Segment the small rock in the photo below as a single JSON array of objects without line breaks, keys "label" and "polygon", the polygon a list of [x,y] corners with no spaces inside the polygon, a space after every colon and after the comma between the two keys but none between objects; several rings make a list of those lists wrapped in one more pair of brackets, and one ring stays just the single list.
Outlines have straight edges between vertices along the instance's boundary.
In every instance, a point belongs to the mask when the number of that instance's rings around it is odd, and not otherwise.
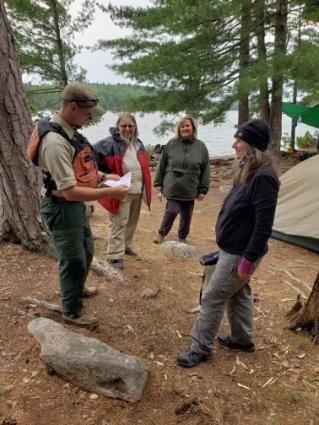
[{"label": "small rock", "polygon": [[98,399],[98,395],[96,394],[92,394],[88,397],[92,400],[94,400]]},{"label": "small rock", "polygon": [[179,407],[175,409],[175,414],[177,415],[181,415],[193,413],[199,408],[199,403],[197,400],[193,400],[190,402],[185,402]]},{"label": "small rock", "polygon": [[1,294],[0,292],[0,301],[9,301],[11,299],[10,295],[5,294]]},{"label": "small rock", "polygon": [[26,384],[27,384],[31,381],[27,378],[23,378],[23,382]]},{"label": "small rock", "polygon": [[142,298],[147,298],[147,299],[151,298],[155,298],[158,294],[160,292],[160,288],[145,288],[141,295]]}]

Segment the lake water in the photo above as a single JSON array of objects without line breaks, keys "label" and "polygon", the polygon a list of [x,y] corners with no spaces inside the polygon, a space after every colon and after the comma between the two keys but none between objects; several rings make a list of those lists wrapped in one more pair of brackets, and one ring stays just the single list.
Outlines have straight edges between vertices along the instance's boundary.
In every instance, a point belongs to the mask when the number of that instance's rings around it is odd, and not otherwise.
[{"label": "lake water", "polygon": [[[198,138],[206,143],[210,155],[215,156],[229,155],[233,154],[232,144],[234,140],[233,136],[236,130],[235,125],[237,121],[237,111],[228,111],[225,122],[219,125],[214,126],[213,124],[198,126]],[[153,133],[153,128],[159,125],[161,121],[161,115],[158,111],[157,113],[139,114],[135,114],[138,126],[139,133],[139,137],[145,145],[165,144],[174,134],[173,130],[166,137],[158,136]],[[107,111],[98,124],[83,129],[83,133],[87,138],[93,144],[109,135],[109,128],[115,125],[118,115]],[[301,136],[307,131],[314,133],[315,129],[303,124],[298,124],[296,131],[297,136]],[[289,136],[291,129],[291,119],[283,114],[283,134],[287,133]]]}]

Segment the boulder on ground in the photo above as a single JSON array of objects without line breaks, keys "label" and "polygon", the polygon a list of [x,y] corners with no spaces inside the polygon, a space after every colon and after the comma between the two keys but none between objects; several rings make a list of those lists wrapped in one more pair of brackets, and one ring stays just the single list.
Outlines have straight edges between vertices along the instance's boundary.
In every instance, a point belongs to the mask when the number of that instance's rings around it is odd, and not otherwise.
[{"label": "boulder on ground", "polygon": [[179,257],[192,258],[196,258],[200,255],[199,254],[196,248],[193,246],[189,244],[180,242],[172,241],[166,241],[161,244],[162,249],[166,252],[174,256]]},{"label": "boulder on ground", "polygon": [[122,399],[131,402],[135,402],[141,399],[145,388],[149,372],[142,361],[135,357],[121,353],[96,339],[82,336],[67,329],[55,321],[45,318],[37,318],[28,323],[28,329],[41,345],[41,358],[49,370],[55,372],[64,379],[78,386],[83,389],[109,397]]}]

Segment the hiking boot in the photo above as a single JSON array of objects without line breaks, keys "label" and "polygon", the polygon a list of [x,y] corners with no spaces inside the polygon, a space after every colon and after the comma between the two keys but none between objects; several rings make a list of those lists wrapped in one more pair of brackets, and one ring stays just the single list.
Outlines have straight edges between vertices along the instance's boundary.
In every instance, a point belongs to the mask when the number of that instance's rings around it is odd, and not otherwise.
[{"label": "hiking boot", "polygon": [[190,349],[180,353],[177,357],[177,361],[178,365],[187,368],[191,368],[196,366],[200,363],[206,361],[211,358],[212,354],[211,353],[203,354],[199,353],[195,351],[190,348]]},{"label": "hiking boot", "polygon": [[134,257],[138,255],[136,253],[133,249],[129,247],[125,249],[125,254],[129,256],[134,256]]},{"label": "hiking boot", "polygon": [[108,259],[107,262],[113,267],[117,269],[122,270],[124,269],[123,259]]},{"label": "hiking boot", "polygon": [[98,291],[98,288],[94,286],[84,286],[82,294],[83,299],[84,298],[89,298],[94,296],[97,295]]},{"label": "hiking boot", "polygon": [[233,342],[230,335],[217,335],[217,339],[220,344],[230,349],[239,350],[246,352],[254,352],[255,350],[255,345],[254,343],[244,344]]},{"label": "hiking boot", "polygon": [[[83,298],[87,298],[95,296],[98,292],[98,288],[94,286],[84,286],[83,290],[82,295]],[[55,295],[60,296],[61,296],[61,292],[59,291],[55,291]]]},{"label": "hiking boot", "polygon": [[85,327],[92,327],[97,325],[97,319],[93,316],[83,311],[81,315],[82,316],[77,317],[76,315],[72,314],[62,314],[63,321]]},{"label": "hiking boot", "polygon": [[158,234],[153,241],[153,243],[158,244],[159,244],[163,243],[164,239],[164,236],[163,236],[159,234]]}]

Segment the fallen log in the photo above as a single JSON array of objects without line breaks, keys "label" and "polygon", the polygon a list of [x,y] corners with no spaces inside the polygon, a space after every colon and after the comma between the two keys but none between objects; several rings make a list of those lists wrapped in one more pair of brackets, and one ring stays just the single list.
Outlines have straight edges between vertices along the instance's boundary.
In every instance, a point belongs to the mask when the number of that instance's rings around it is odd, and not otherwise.
[{"label": "fallen log", "polygon": [[127,285],[130,283],[127,277],[120,271],[115,270],[115,269],[106,262],[100,260],[95,257],[94,257],[91,264],[91,268],[94,272],[100,276],[104,276],[105,277],[109,280],[113,282],[117,282],[122,284]]},{"label": "fallen log", "polygon": [[60,305],[52,303],[42,300],[38,300],[37,298],[29,297],[23,297],[22,299],[27,302],[46,309],[56,312],[61,313],[62,311],[62,309]]},{"label": "fallen log", "polygon": [[313,338],[317,339],[318,335],[319,325],[319,273],[318,273],[310,294],[304,305],[299,294],[297,297],[297,301],[291,309],[286,315],[289,319],[290,323],[288,327],[289,330],[297,331],[304,330],[308,331]]}]

